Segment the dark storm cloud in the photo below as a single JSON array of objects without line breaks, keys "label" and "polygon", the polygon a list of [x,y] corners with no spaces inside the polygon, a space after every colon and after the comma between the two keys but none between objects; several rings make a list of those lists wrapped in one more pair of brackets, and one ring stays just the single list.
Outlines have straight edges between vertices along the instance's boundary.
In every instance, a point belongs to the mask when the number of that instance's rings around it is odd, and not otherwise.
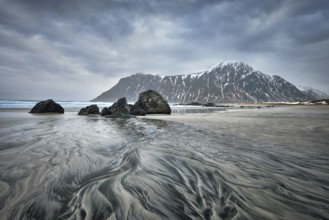
[{"label": "dark storm cloud", "polygon": [[[154,73],[173,74],[194,72],[227,59],[242,60],[269,74],[278,74],[297,84],[308,84],[329,92],[326,86],[329,82],[328,76],[329,44],[329,2],[325,0],[309,1],[280,0],[264,1],[256,0],[240,1],[236,0],[230,1],[181,0],[175,1],[117,0],[80,1],[76,0],[64,1],[40,0],[0,0],[0,72],[2,77],[1,86],[1,98],[34,98],[40,89],[46,90],[49,86],[47,82],[51,78],[53,95],[66,100],[65,94],[74,99],[90,99],[112,86],[120,78],[139,71]],[[88,96],[84,93],[88,87]]]}]

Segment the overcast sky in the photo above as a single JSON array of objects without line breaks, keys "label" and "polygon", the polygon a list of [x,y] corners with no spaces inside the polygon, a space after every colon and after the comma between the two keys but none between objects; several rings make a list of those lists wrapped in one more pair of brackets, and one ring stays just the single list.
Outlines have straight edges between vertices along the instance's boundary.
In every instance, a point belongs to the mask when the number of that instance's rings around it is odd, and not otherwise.
[{"label": "overcast sky", "polygon": [[97,0],[93,1],[75,0],[0,0],[0,99],[41,99],[52,98],[56,100],[90,100],[115,85],[120,78],[139,72],[169,75],[193,73],[226,60],[235,60],[242,61],[267,74],[281,76],[294,84],[311,86],[329,94],[329,0],[323,0],[211,0]]}]

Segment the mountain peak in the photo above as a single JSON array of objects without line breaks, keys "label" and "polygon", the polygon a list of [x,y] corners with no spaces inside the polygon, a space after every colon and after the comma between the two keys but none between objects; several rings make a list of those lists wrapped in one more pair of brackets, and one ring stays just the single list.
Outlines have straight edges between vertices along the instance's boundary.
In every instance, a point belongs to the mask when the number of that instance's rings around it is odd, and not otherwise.
[{"label": "mountain peak", "polygon": [[252,67],[245,63],[241,61],[228,60],[214,65],[200,72],[203,73],[210,72],[217,69],[221,69],[225,67],[230,67],[235,69],[240,68],[245,68],[250,71],[253,71],[254,69]]},{"label": "mountain peak", "polygon": [[241,67],[249,69],[251,71],[255,70],[253,69],[254,68],[249,65],[241,61],[225,61],[219,64],[223,67],[226,66],[228,66],[236,68],[240,68],[238,67],[242,68]]}]

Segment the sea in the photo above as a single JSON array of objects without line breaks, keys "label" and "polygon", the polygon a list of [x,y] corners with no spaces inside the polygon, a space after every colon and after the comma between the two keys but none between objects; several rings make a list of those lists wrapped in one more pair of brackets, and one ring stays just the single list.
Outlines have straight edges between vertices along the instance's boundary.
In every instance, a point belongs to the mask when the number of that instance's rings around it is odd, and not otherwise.
[{"label": "sea", "polygon": [[[34,100],[0,100],[0,109],[6,109],[10,108],[17,109],[29,109],[34,108],[32,107],[40,101]],[[99,106],[100,107],[107,107],[111,106],[114,102],[98,102],[80,101],[55,101],[59,104],[65,109],[80,109],[89,105],[95,104]]]},{"label": "sea", "polygon": [[[0,115],[0,219],[35,220],[69,219],[73,220],[124,219],[329,219],[329,106],[285,106],[269,108],[222,108],[210,111],[175,110],[172,115],[153,115],[128,119],[115,119],[98,116],[78,116],[76,111],[70,111],[63,114],[28,114],[25,108],[31,108],[36,102],[31,101],[17,102],[2,101]],[[60,102],[64,108],[77,109],[90,104],[87,102]],[[108,107],[110,103],[97,103]]]},{"label": "sea", "polygon": [[[67,112],[75,112],[80,110],[80,109],[90,105],[96,105],[98,106],[100,110],[105,107],[109,107],[113,105],[113,102],[101,102],[79,101],[56,101],[56,103],[60,104],[64,109]],[[168,103],[171,107],[173,113],[183,114],[188,113],[209,113],[211,112],[225,110],[224,108],[203,107],[199,106],[182,105],[175,103]],[[32,109],[39,101],[35,100],[0,100],[0,110],[10,109],[15,110],[19,110],[23,109],[28,110]],[[231,106],[231,110],[235,107]],[[135,104],[133,103],[128,103],[131,104]]]}]

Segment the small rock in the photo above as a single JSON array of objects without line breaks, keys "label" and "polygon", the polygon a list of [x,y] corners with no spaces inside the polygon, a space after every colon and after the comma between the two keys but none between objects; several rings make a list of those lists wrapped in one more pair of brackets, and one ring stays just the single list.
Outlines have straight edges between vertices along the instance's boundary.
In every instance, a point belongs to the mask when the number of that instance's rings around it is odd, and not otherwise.
[{"label": "small rock", "polygon": [[207,103],[202,105],[204,107],[216,107],[216,104],[214,103]]},{"label": "small rock", "polygon": [[99,114],[99,109],[97,105],[91,105],[89,106],[88,106],[84,108],[83,108],[79,111],[78,115],[84,115],[95,114]]},{"label": "small rock", "polygon": [[109,108],[105,107],[104,107],[101,112],[101,114],[100,112],[101,116],[111,115],[112,113]]},{"label": "small rock", "polygon": [[184,105],[198,106],[201,106],[202,104],[203,103],[196,102],[193,102],[189,103]]}]

